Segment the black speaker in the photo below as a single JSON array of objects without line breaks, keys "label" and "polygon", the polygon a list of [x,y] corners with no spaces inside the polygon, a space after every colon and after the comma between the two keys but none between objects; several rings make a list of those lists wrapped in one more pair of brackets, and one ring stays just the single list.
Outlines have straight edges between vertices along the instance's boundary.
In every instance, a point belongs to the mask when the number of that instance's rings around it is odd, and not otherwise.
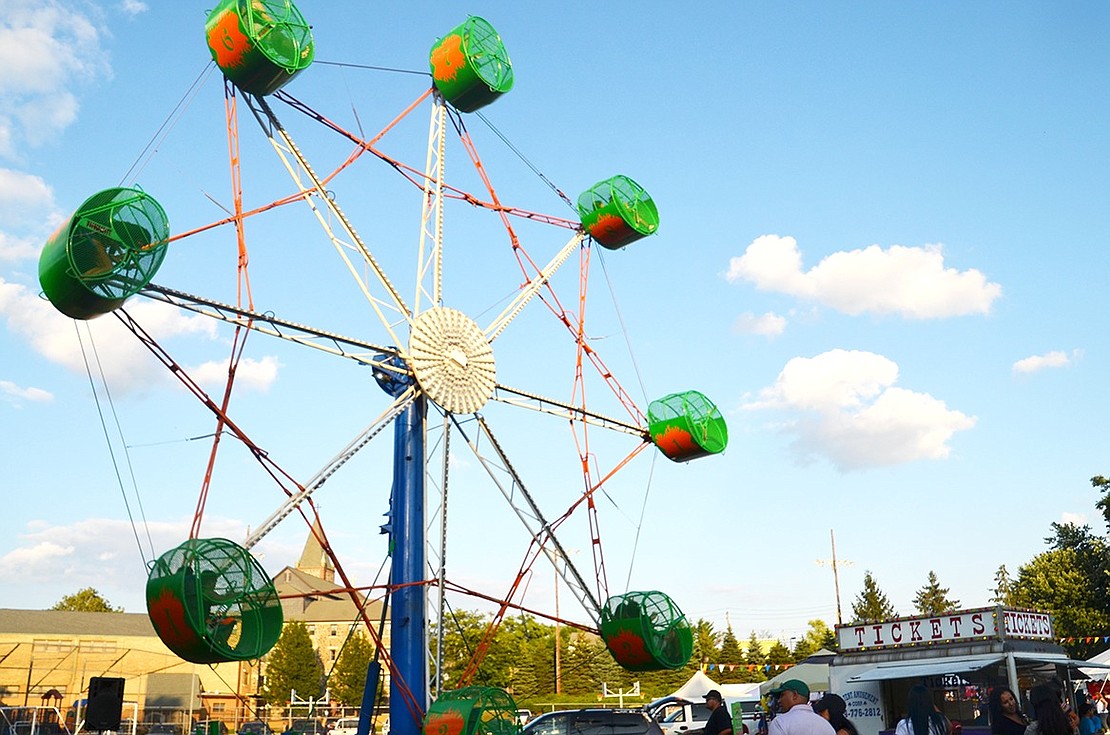
[{"label": "black speaker", "polygon": [[120,727],[125,680],[121,678],[103,677],[92,677],[89,682],[89,689],[87,705],[85,716],[85,727],[90,730],[99,731],[118,731]]}]

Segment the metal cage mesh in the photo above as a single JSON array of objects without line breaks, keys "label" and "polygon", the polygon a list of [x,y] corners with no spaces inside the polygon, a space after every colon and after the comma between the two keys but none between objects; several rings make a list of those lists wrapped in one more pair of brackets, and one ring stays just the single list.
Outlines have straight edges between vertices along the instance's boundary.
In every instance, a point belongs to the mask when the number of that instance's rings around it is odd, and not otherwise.
[{"label": "metal cage mesh", "polygon": [[275,588],[263,569],[247,550],[226,539],[191,539],[162,555],[152,566],[147,583],[147,604],[151,621],[163,642],[182,658],[198,663],[246,660],[260,657],[272,648],[281,634],[283,613]]},{"label": "metal cage mesh", "polygon": [[702,394],[696,391],[687,391],[666,396],[650,403],[648,411],[649,431],[653,441],[665,455],[676,461],[683,461],[721,452],[726,448],[728,439],[727,426],[724,418],[715,405]]},{"label": "metal cage mesh", "polygon": [[693,651],[693,633],[685,616],[667,594],[656,591],[631,592],[609,598],[601,609],[600,630],[609,651],[621,666],[632,671],[644,671],[682,668],[689,660]]},{"label": "metal cage mesh", "polygon": [[137,189],[115,188],[100,192],[87,200],[76,213],[66,249],[73,276],[92,292],[107,299],[123,299],[135,294],[151,280],[165,258],[169,231],[168,219],[163,209],[152,197]]},{"label": "metal cage mesh", "polygon": [[472,686],[454,690],[444,691],[430,707],[426,716],[423,730],[425,735],[518,735],[521,729],[517,719],[517,708],[512,696],[505,691],[494,687]]}]

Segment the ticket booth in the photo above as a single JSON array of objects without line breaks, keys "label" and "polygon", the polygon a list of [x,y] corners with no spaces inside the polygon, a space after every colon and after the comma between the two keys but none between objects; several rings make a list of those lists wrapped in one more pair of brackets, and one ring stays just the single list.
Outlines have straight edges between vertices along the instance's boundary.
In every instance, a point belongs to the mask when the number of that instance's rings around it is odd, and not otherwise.
[{"label": "ticket booth", "polygon": [[844,698],[848,706],[847,715],[863,735],[883,735],[892,731],[903,716],[909,688],[920,683],[930,689],[940,712],[962,728],[963,735],[990,735],[988,704],[991,689],[1002,685],[1020,694],[1023,710],[1029,713],[1027,694],[1032,686],[1057,678],[1070,693],[1073,680],[1087,678],[1078,668],[1091,666],[1088,662],[1070,659],[1062,647],[1057,644],[1051,615],[1041,612],[991,607],[958,611],[937,616],[896,618],[891,620],[836,626],[839,652],[830,664],[830,689]]}]

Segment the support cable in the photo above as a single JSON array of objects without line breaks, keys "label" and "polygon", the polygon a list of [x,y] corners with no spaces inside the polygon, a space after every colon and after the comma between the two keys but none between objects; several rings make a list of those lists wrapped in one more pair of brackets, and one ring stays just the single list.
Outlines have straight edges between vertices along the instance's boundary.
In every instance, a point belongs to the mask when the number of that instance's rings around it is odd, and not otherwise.
[{"label": "support cable", "polygon": [[117,413],[114,406],[103,369],[96,351],[91,332],[86,324],[90,344],[100,375],[103,388],[119,435],[131,480],[150,549],[150,557],[144,551],[121,474],[117,457],[113,448],[107,422],[96,387],[91,366],[75,319],[74,326],[100,422],[126,511],[144,567],[148,565],[155,555],[152,541],[138,491],[133,468]]}]

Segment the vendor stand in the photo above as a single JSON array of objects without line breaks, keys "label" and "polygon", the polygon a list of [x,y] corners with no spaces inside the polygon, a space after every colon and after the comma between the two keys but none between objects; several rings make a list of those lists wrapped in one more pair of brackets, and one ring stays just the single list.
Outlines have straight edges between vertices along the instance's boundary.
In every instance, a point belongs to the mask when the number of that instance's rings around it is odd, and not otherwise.
[{"label": "vendor stand", "polygon": [[877,735],[892,730],[902,717],[909,688],[920,683],[932,690],[936,704],[945,717],[962,726],[963,735],[989,735],[988,697],[992,688],[1005,685],[1018,694],[1028,714],[1027,691],[1036,684],[1058,679],[1070,693],[1072,679],[1087,677],[1077,669],[1090,663],[1071,659],[1057,643],[1050,614],[1035,611],[1006,609],[1001,606],[958,611],[937,616],[911,617],[835,627],[840,651],[830,664],[830,690],[842,696],[848,705],[847,714],[863,735]]}]

